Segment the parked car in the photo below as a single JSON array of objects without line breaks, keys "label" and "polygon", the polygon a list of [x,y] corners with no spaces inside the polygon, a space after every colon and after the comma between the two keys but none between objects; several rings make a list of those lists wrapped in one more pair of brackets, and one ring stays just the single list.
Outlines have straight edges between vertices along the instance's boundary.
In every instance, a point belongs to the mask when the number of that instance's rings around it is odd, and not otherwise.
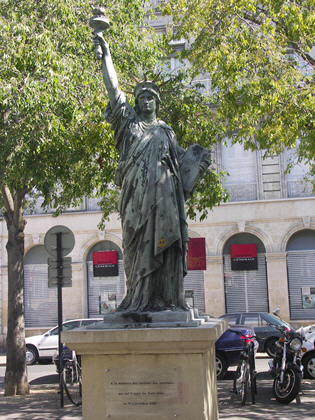
[{"label": "parked car", "polygon": [[233,330],[236,330],[242,333],[243,336],[254,336],[255,334],[253,328],[245,326],[238,326],[234,325],[232,329],[229,329],[224,332],[215,343],[216,355],[216,371],[217,379],[222,379],[230,366],[236,366],[240,359],[240,353],[244,345],[243,341],[238,334],[234,333]]},{"label": "parked car", "polygon": [[311,326],[301,327],[296,331],[301,334],[303,338],[302,348],[303,350],[302,362],[304,369],[304,378],[315,379],[315,325],[309,325]]},{"label": "parked car", "polygon": [[231,313],[223,315],[219,318],[224,318],[228,320],[229,326],[240,325],[244,325],[252,327],[254,329],[259,345],[258,352],[266,352],[272,358],[275,354],[275,344],[280,336],[280,331],[276,328],[271,325],[282,325],[287,328],[292,329],[290,325],[278,317],[267,312],[240,312],[238,313]]},{"label": "parked car", "polygon": [[[42,359],[51,359],[55,352],[58,348],[59,340],[58,331],[58,325],[43,334],[34,336],[26,337],[25,341],[26,345],[26,361],[28,365],[31,365]],[[103,321],[103,318],[89,318],[87,319],[80,319],[70,320],[63,322],[63,330],[70,330],[75,328],[82,327],[101,321]]]}]

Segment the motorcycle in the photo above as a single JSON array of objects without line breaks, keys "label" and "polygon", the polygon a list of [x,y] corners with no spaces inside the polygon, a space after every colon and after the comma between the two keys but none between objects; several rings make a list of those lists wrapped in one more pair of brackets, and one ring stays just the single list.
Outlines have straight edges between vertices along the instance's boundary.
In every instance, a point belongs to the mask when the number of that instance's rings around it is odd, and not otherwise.
[{"label": "motorcycle", "polygon": [[303,375],[303,367],[301,360],[302,336],[295,331],[284,326],[275,326],[282,333],[279,339],[276,343],[276,354],[274,358],[269,361],[270,373],[274,379],[273,384],[273,392],[276,400],[282,403],[290,403],[299,394],[301,387],[301,382]]}]

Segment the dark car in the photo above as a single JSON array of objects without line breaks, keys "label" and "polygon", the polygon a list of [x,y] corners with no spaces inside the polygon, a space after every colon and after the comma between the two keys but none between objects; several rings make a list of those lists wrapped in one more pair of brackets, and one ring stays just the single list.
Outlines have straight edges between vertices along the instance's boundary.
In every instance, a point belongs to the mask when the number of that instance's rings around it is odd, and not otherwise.
[{"label": "dark car", "polygon": [[275,327],[271,325],[282,325],[288,328],[292,329],[290,325],[278,317],[267,312],[239,312],[237,313],[231,313],[223,315],[219,318],[223,318],[227,319],[230,327],[234,327],[234,325],[244,325],[249,326],[253,328],[259,344],[258,352],[265,352],[271,357],[273,357],[275,353],[275,343],[281,335],[280,331]]},{"label": "dark car", "polygon": [[240,353],[244,345],[243,341],[238,334],[234,333],[233,330],[236,330],[242,333],[243,336],[254,336],[254,331],[251,327],[243,326],[233,326],[233,328],[230,328],[221,335],[215,344],[216,354],[216,373],[218,379],[222,379],[230,366],[234,366],[237,365],[240,359]]}]

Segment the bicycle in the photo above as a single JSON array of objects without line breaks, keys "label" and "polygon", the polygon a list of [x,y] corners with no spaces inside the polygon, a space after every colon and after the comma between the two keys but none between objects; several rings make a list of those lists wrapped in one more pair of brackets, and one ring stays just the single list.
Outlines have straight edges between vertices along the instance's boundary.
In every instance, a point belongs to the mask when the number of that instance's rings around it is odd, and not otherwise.
[{"label": "bicycle", "polygon": [[[64,345],[62,353],[62,362],[60,380],[61,389],[64,389],[67,396],[72,404],[79,407],[82,403],[82,386],[81,363],[80,356],[76,355],[75,351],[72,351],[65,346]],[[60,370],[59,363],[59,358],[56,356],[54,360],[58,370]]]},{"label": "bicycle", "polygon": [[240,332],[235,330],[231,330],[235,333],[238,334],[243,341],[243,348],[240,354],[240,361],[237,368],[233,382],[233,392],[237,395],[241,402],[241,405],[245,405],[249,386],[251,390],[251,396],[252,404],[255,404],[255,397],[257,393],[256,375],[257,375],[255,368],[255,356],[258,345],[257,341],[255,336],[244,335]]}]

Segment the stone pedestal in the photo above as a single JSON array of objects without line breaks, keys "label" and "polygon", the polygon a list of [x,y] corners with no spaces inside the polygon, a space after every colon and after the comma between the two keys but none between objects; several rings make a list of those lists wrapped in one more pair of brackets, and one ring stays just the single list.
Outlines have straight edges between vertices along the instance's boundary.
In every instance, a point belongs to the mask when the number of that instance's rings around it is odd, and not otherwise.
[{"label": "stone pedestal", "polygon": [[66,331],[62,333],[62,342],[82,356],[83,400],[83,420],[168,420],[176,418],[183,420],[214,420],[218,418],[216,379],[215,348],[215,341],[226,330],[226,320],[212,319],[198,327],[137,329],[83,330]]}]

